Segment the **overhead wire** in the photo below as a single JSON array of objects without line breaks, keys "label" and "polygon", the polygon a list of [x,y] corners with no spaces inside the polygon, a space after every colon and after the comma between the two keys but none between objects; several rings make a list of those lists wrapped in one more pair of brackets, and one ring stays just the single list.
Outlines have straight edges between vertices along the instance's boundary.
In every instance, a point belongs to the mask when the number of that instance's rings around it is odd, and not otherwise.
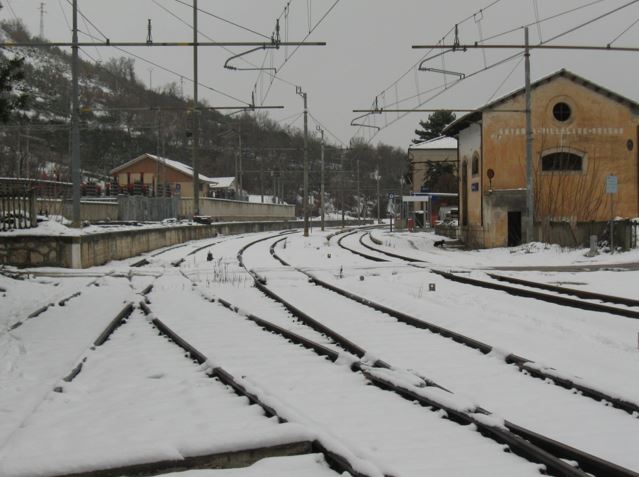
[{"label": "overhead wire", "polygon": [[8,1],[6,2],[12,15],[16,21],[19,21],[19,19],[14,10],[10,0],[6,0]]},{"label": "overhead wire", "polygon": [[524,56],[522,56],[512,69],[506,76],[504,79],[495,90],[486,103],[490,103],[495,97],[508,80],[510,79],[519,66],[523,62],[524,58]]},{"label": "overhead wire", "polygon": [[335,134],[329,129],[322,124],[322,122],[317,119],[313,114],[309,112],[309,116],[315,124],[325,131],[338,142],[343,146],[345,146],[345,142],[343,141]]},{"label": "overhead wire", "polygon": [[[224,18],[213,13],[198,7],[198,11],[204,14],[212,17],[243,30],[252,33],[268,40],[271,40],[271,37],[263,34],[257,31],[239,24],[230,20]],[[176,2],[191,8],[193,6],[181,0],[173,0]]]},{"label": "overhead wire", "polygon": [[[634,4],[639,2],[639,0],[633,0],[622,5],[575,26],[546,40],[539,43],[540,45],[545,44],[569,34],[617,12]],[[475,76],[480,73],[488,70],[510,61],[518,57],[523,55],[523,53],[517,53],[501,60],[489,66],[473,72],[453,82],[450,87],[445,87],[438,93],[425,101],[421,101],[412,109],[417,109],[442,94],[449,89],[457,85],[462,81]],[[388,126],[393,124],[410,113],[403,113],[397,118],[389,123]],[[585,5],[580,6],[578,9],[601,2],[603,0],[599,0]],[[540,22],[547,21],[560,15],[553,15],[553,16],[540,20]],[[510,31],[510,32],[520,30],[522,26]],[[373,134],[373,139],[381,130],[381,129]],[[416,95],[409,99],[414,99]],[[577,9],[571,9],[572,12]],[[401,100],[403,103],[406,99]]]},{"label": "overhead wire", "polygon": [[[173,75],[191,82],[195,82],[192,78],[188,77],[158,63],[136,54],[129,50],[116,46],[111,46],[115,49],[142,61],[150,65],[158,68]],[[243,104],[247,106],[252,106],[249,102],[240,99],[236,97],[198,81],[198,85],[206,89]],[[89,33],[83,33],[94,40],[98,39],[95,36]],[[99,33],[105,38],[108,38],[98,28],[94,26]],[[84,17],[84,15],[78,8],[78,13]]]},{"label": "overhead wire", "polygon": [[[544,23],[546,22],[589,7],[607,0],[594,0],[590,2],[549,16],[539,20],[539,23]],[[537,20],[508,30],[503,31],[485,38],[485,42],[510,34],[528,27],[536,26]]]},{"label": "overhead wire", "polygon": [[[413,71],[417,75],[416,71],[420,64],[432,54],[434,50],[430,49],[423,55],[403,73],[395,80],[382,90],[379,94],[389,91],[392,88],[398,88],[399,83]],[[499,4],[503,0],[494,0],[482,8],[463,18],[447,31],[441,39],[437,43],[438,45],[443,43],[448,36],[455,32],[456,28],[457,27],[466,23],[475,17],[480,10],[484,11],[484,12]],[[359,134],[361,127],[356,130],[355,135]],[[415,81],[417,85],[419,80],[416,75]],[[420,96],[419,91],[416,96]],[[443,55],[442,53],[435,56]],[[372,104],[374,108],[374,100]]]},{"label": "overhead wire", "polygon": [[[307,35],[303,38],[301,42],[305,42],[308,38],[341,1],[342,0],[335,0],[334,2],[309,31]],[[275,76],[287,65],[289,61],[295,54],[299,49],[302,45],[297,45],[290,54],[284,60],[277,68],[277,72]],[[268,96],[271,90],[274,81],[272,79],[262,101],[262,105]]]},{"label": "overhead wire", "polygon": [[[157,0],[153,0],[154,4],[183,24],[192,29],[192,24],[182,18],[172,10],[158,2]],[[252,67],[258,68],[257,64],[250,61],[243,57],[240,57],[239,60]],[[296,85],[292,82],[286,79],[278,76],[275,79],[291,86],[295,86]],[[198,29],[198,33],[210,41],[215,41],[212,37]],[[238,54],[237,52],[227,47],[223,46],[221,48],[226,51],[232,55]],[[274,76],[272,72],[266,71],[262,73],[264,73],[270,76]]]},{"label": "overhead wire", "polygon": [[591,24],[611,15],[620,11],[630,6],[639,2],[639,0],[633,0],[624,4],[598,16],[574,27],[570,29],[556,35],[541,43],[541,44],[545,44],[562,37],[574,32],[575,31]]},{"label": "overhead wire", "polygon": [[639,22],[639,18],[636,20],[629,26],[625,29],[610,42],[606,45],[610,46],[614,43],[626,33]]},{"label": "overhead wire", "polygon": [[538,0],[533,0],[533,6],[537,27],[538,39],[541,43],[543,41],[541,28],[541,24],[539,21],[540,13]]}]

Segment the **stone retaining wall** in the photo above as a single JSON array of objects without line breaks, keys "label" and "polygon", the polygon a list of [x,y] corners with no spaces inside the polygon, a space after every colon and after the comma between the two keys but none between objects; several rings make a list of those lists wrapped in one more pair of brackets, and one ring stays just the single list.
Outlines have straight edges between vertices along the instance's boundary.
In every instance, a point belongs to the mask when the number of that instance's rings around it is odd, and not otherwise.
[{"label": "stone retaining wall", "polygon": [[[0,264],[22,267],[45,266],[72,268],[85,268],[101,265],[113,260],[121,260],[132,257],[157,249],[182,243],[216,236],[217,234],[230,235],[245,233],[283,230],[303,227],[303,223],[296,221],[265,221],[263,222],[240,222],[218,223],[211,225],[179,225],[171,227],[143,228],[137,230],[115,231],[77,236],[14,235],[8,234],[0,235]],[[342,221],[326,221],[326,227],[340,226]],[[357,221],[346,221],[344,225],[356,225]],[[361,221],[362,225],[370,222]]]}]

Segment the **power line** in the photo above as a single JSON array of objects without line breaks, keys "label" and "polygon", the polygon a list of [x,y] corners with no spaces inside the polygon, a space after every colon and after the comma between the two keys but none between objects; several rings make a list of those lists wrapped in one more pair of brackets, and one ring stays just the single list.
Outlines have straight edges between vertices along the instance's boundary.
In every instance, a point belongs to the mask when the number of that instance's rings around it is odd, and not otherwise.
[{"label": "power line", "polygon": [[639,19],[637,19],[629,26],[625,29],[610,42],[609,41],[608,46],[610,46],[615,42],[622,36],[626,33],[639,22]]},{"label": "power line", "polygon": [[11,13],[14,18],[14,19],[18,21],[19,19],[16,14],[11,3],[11,0],[7,0],[7,6],[8,6]]},{"label": "power line", "polygon": [[[615,13],[638,2],[639,0],[634,0],[595,17],[587,21],[577,25],[536,45],[530,45],[530,48],[561,48],[546,44],[547,43],[571,33]],[[419,103],[416,109],[439,96],[459,83],[476,75],[517,58],[524,53],[517,53],[501,60],[489,66],[475,71],[456,81],[449,86],[445,86],[441,91],[425,101]],[[428,49],[428,52],[432,52],[436,48],[440,48],[447,49],[452,51],[454,46],[455,48],[463,51],[464,47],[469,48],[490,48],[490,45],[481,45],[477,43],[469,45],[443,45],[440,40],[436,45],[425,45],[422,47]],[[405,113],[389,123],[385,128],[393,124],[410,113]],[[373,134],[369,141],[377,135],[382,128]],[[600,49],[616,49],[614,48],[600,47]],[[628,48],[625,50],[639,50],[632,48]],[[521,49],[522,45],[516,45]],[[623,48],[615,48],[621,50]]]},{"label": "power line", "polygon": [[537,21],[522,25],[493,35],[485,38],[485,42],[510,34],[528,27],[534,26],[538,23],[544,23],[546,22],[589,7],[602,2],[606,0],[594,0],[590,2],[549,16],[541,19],[537,23]]},{"label": "power line", "polygon": [[[163,66],[157,63],[123,48],[116,46],[112,46],[117,50],[134,57],[146,63],[156,67],[164,71],[191,82],[193,82],[192,78],[183,75],[169,68]],[[198,82],[198,84],[206,89],[243,104],[250,106],[250,103],[239,99],[231,95],[210,86]],[[95,36],[89,33],[83,33],[87,36],[95,40]],[[84,18],[86,18],[84,14],[78,9],[78,13]],[[100,32],[103,37],[107,38],[104,34]],[[93,26],[98,31],[97,27]]]},{"label": "power line", "polygon": [[[272,38],[268,36],[249,28],[214,14],[201,8],[196,9],[200,12],[217,19],[221,21],[246,31],[257,35],[269,40]],[[192,6],[181,0],[173,0],[176,2],[191,8]]]},{"label": "power line", "polygon": [[[154,4],[182,23],[192,29],[192,25],[187,21],[183,19],[178,15],[174,12],[165,6],[159,3],[158,0],[153,0]],[[257,68],[257,65],[247,60],[243,56],[239,60],[253,67]],[[198,30],[199,34],[211,41],[215,41],[214,39],[202,31]],[[280,77],[274,78],[292,86],[295,86],[295,84],[285,79]],[[223,46],[222,48],[230,54],[235,55],[237,52],[228,48]],[[265,71],[265,73],[274,76],[271,72]]]},{"label": "power line", "polygon": [[324,130],[329,133],[329,135],[335,139],[343,146],[345,146],[345,143],[336,135],[327,128],[311,113],[309,113],[309,115],[314,122]]},{"label": "power line", "polygon": [[[302,42],[305,42],[313,32],[323,21],[339,3],[342,0],[336,0],[309,31],[307,35],[302,39]],[[291,58],[298,50],[301,46],[297,46],[292,52],[292,53],[285,58],[283,63],[277,68],[277,73],[273,76],[276,76],[288,63]],[[265,95],[262,99],[262,105],[266,100],[272,87],[274,81],[272,79],[271,81]]]}]

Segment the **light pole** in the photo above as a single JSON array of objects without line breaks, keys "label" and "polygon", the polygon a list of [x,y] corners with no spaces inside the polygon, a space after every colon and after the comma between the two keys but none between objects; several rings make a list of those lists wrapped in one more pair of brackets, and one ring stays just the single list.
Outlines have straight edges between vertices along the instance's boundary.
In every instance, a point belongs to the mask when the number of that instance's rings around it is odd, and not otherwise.
[{"label": "light pole", "polygon": [[324,231],[325,227],[325,200],[324,196],[325,186],[325,180],[324,176],[325,172],[325,150],[324,133],[323,129],[319,125],[315,128],[320,132],[321,136],[321,166],[320,189],[320,198],[321,220],[321,230]]},{"label": "light pole", "polygon": [[304,166],[303,189],[303,200],[304,222],[304,237],[309,237],[309,222],[308,199],[308,172],[309,167],[308,154],[308,114],[307,93],[303,92],[301,86],[296,86],[296,94],[300,95],[303,99],[304,107]]}]

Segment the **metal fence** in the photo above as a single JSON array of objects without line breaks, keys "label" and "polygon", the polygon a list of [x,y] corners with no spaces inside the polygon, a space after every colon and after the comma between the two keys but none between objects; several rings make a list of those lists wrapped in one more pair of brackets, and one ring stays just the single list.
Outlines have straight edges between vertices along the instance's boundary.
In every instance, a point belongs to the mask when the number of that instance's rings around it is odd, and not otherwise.
[{"label": "metal fence", "polygon": [[11,180],[8,181],[0,180],[0,230],[5,231],[15,229],[25,229],[37,226],[36,203],[36,191],[31,183]]}]

